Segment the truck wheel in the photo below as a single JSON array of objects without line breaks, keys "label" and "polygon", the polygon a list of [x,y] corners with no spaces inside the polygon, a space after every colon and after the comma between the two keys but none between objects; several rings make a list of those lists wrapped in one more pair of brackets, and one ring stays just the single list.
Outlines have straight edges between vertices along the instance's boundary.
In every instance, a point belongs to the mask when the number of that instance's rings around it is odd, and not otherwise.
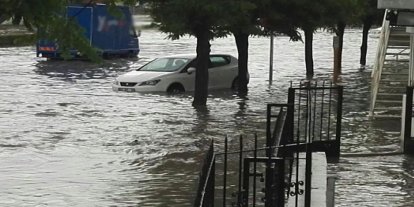
[{"label": "truck wheel", "polygon": [[185,91],[184,87],[180,84],[176,83],[168,87],[167,92],[167,93],[172,94],[177,94],[185,92]]}]

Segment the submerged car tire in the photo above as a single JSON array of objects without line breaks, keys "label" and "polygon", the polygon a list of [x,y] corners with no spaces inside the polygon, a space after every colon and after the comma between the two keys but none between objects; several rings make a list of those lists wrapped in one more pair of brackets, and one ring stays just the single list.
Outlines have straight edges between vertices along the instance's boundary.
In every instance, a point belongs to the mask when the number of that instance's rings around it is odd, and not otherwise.
[{"label": "submerged car tire", "polygon": [[180,84],[179,83],[175,83],[171,85],[170,85],[167,90],[167,93],[172,94],[177,94],[185,92],[185,91],[184,87]]}]

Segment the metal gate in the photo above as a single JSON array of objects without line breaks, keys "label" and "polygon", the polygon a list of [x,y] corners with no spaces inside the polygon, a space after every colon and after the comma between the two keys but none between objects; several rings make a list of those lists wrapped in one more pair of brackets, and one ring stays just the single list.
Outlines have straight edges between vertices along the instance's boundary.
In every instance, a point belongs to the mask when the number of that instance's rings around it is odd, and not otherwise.
[{"label": "metal gate", "polygon": [[[291,85],[288,92],[288,102],[284,104],[267,104],[266,139],[259,139],[255,134],[253,143],[246,143],[246,139],[240,136],[237,151],[230,151],[226,136],[224,146],[224,152],[214,152],[212,144],[205,160],[203,170],[200,175],[199,191],[194,206],[200,207],[209,206],[256,207],[260,206],[267,207],[273,206],[280,207],[285,206],[287,197],[295,197],[295,206],[299,206],[298,201],[300,196],[304,196],[305,207],[310,207],[311,199],[312,151],[324,151],[329,156],[339,158],[341,127],[343,86],[334,86],[330,83],[324,82],[320,83],[307,81],[303,81],[297,86]],[[304,179],[298,177],[298,167],[301,162],[305,162],[306,170]],[[300,156],[301,151],[306,154]],[[253,146],[248,149],[244,146]],[[295,167],[296,172],[292,172]]]}]

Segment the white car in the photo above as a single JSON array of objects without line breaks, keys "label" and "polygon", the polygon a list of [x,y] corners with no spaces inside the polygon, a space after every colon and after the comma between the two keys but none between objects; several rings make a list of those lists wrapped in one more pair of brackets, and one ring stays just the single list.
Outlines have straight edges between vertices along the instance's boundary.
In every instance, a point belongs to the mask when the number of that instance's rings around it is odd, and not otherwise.
[{"label": "white car", "polygon": [[[148,63],[136,70],[123,74],[116,78],[112,85],[113,91],[144,92],[161,92],[178,93],[188,91],[194,91],[195,87],[195,63],[196,55],[176,55],[156,59]],[[209,89],[237,88],[238,68],[238,60],[234,57],[230,55],[220,54],[210,54],[209,79]]]}]

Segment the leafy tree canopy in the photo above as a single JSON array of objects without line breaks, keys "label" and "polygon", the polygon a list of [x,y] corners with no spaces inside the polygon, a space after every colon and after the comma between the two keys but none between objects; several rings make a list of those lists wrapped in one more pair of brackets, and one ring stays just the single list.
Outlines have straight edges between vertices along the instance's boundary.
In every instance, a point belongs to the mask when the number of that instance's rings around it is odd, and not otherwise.
[{"label": "leafy tree canopy", "polygon": [[159,24],[160,30],[167,33],[171,39],[177,39],[185,35],[197,36],[200,30],[205,29],[209,30],[209,38],[220,37],[224,36],[227,33],[220,28],[225,24],[224,20],[228,15],[227,9],[223,5],[223,0],[154,0],[149,3],[151,3],[151,14],[155,22]]}]

